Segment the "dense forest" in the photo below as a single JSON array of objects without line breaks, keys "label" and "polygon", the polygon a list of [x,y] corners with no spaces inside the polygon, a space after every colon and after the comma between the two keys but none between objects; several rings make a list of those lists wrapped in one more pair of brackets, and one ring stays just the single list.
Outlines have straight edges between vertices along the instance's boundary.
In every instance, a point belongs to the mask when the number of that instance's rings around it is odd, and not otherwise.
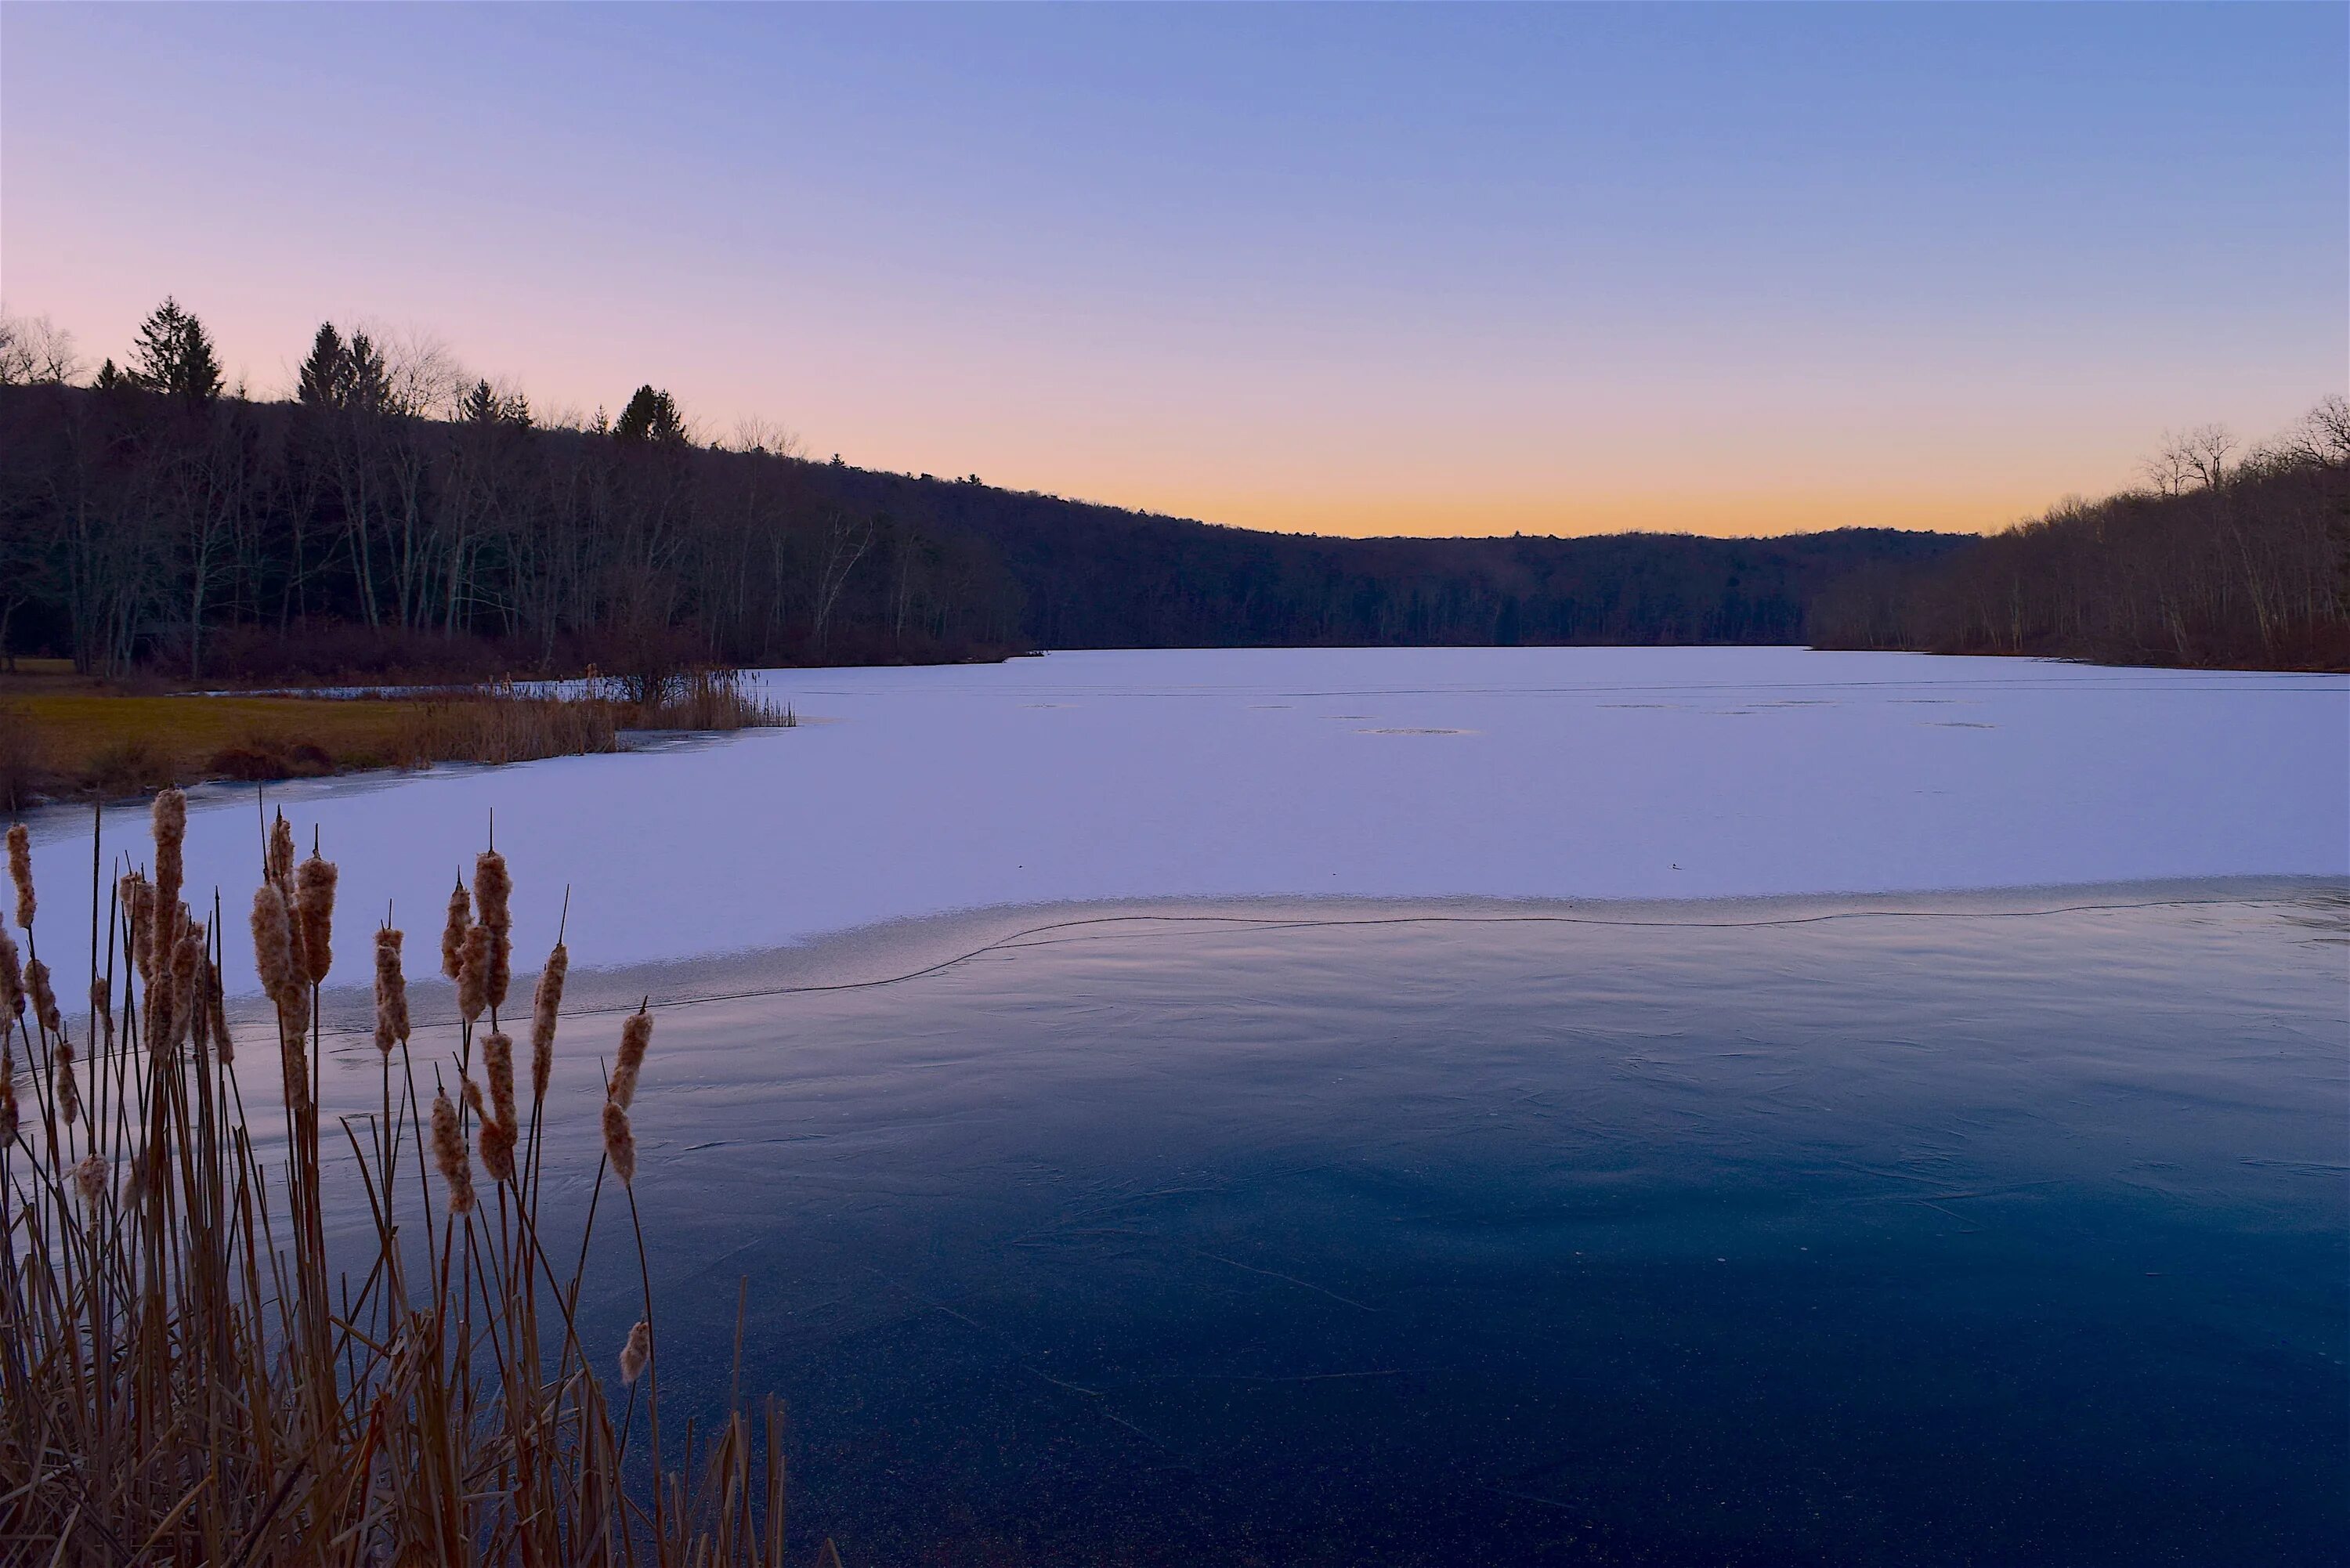
[{"label": "dense forest", "polygon": [[989,659],[1034,648],[1300,645],[1804,643],[2206,660],[2308,656],[2341,636],[2340,454],[2328,457],[2319,417],[2301,441],[2236,462],[2188,453],[2169,491],[2077,508],[1994,540],[1865,528],[1754,540],[1675,535],[1352,539],[1263,533],[796,456],[770,429],[705,441],[666,391],[640,386],[617,417],[544,419],[515,389],[464,377],[431,344],[319,327],[289,399],[265,401],[227,388],[203,324],[169,300],[143,324],[131,362],[83,378],[69,338],[44,322],[0,317],[0,651],[68,656],[84,672],[260,680],[763,664]]},{"label": "dense forest", "polygon": [[2037,519],[1927,563],[1871,563],[1827,588],[1812,606],[1811,638],[1820,647],[2054,656],[2112,663],[2350,670],[2350,403],[2335,396],[2323,400],[2293,431],[2243,452],[2230,432],[2215,425],[2169,438],[2147,466],[2146,487],[2095,502],[2067,502]]}]

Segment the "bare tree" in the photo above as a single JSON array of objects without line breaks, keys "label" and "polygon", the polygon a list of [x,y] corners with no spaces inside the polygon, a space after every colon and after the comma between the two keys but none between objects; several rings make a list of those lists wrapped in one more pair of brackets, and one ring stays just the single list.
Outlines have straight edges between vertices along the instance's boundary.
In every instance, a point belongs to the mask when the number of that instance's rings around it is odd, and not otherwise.
[{"label": "bare tree", "polygon": [[48,317],[17,317],[0,312],[0,385],[57,384],[71,381],[82,369],[72,333],[55,326]]}]

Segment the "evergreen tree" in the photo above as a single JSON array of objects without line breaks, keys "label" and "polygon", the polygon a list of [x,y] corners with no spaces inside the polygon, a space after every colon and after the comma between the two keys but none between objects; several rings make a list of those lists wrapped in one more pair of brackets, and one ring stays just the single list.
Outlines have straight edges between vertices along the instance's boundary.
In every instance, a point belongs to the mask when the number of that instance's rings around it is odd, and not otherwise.
[{"label": "evergreen tree", "polygon": [[168,297],[140,326],[130,379],[141,389],[175,398],[192,408],[200,408],[219,398],[224,381],[211,339],[200,321]]},{"label": "evergreen tree", "polygon": [[385,355],[364,332],[353,334],[348,346],[348,388],[346,400],[350,405],[369,410],[382,410],[390,400],[390,384]]},{"label": "evergreen tree", "polygon": [[297,383],[297,401],[322,408],[342,407],[348,400],[352,376],[351,354],[340,335],[330,321],[322,323],[314,339],[313,350],[300,368]]},{"label": "evergreen tree", "polygon": [[130,384],[130,379],[121,372],[111,358],[104,359],[93,383],[96,389],[104,392],[119,391]]},{"label": "evergreen tree", "polygon": [[613,429],[615,439],[627,443],[657,446],[676,446],[688,440],[681,418],[671,395],[648,384],[638,388]]}]

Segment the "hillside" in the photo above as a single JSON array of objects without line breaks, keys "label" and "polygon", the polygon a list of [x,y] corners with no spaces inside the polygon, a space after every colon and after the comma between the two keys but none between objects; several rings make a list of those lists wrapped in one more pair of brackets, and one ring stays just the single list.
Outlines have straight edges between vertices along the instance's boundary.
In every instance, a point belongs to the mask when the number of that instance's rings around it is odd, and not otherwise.
[{"label": "hillside", "polygon": [[94,674],[149,668],[193,679],[325,679],[362,673],[477,674],[711,659],[760,664],[986,659],[1030,647],[1801,642],[1813,599],[1854,570],[1911,568],[1958,549],[1959,537],[1870,529],[1744,541],[1643,534],[1586,538],[1349,539],[1265,534],[1027,493],[692,444],[667,406],[608,430],[545,429],[481,389],[462,420],[422,419],[384,405],[175,398],[121,385],[0,387],[0,641],[10,654],[55,654]]}]

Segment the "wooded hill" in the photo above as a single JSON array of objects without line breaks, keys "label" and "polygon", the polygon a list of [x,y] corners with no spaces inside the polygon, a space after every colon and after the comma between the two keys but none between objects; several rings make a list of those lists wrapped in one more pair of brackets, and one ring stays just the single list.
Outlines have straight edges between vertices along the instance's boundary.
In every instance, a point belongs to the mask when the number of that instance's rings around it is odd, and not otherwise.
[{"label": "wooded hill", "polygon": [[2053,656],[2110,663],[2325,670],[2350,670],[2350,402],[2327,398],[2291,432],[2241,455],[2225,430],[2210,426],[2171,438],[2147,466],[2147,487],[2095,502],[2068,502],[2035,520],[1926,563],[1873,562],[1828,587],[1813,605],[1811,637],[1819,647]]},{"label": "wooded hill", "polygon": [[145,666],[192,678],[270,680],[418,673],[480,674],[706,659],[752,664],[990,659],[1027,648],[1398,644],[1796,642],[1815,594],[1857,566],[1929,560],[1960,543],[1951,536],[1862,530],[1754,541],[1645,534],[1589,538],[1347,539],[1259,533],[1024,493],[691,443],[659,402],[606,430],[540,429],[481,387],[466,418],[422,419],[378,403],[187,399],[116,380],[104,387],[0,387],[0,630],[11,653],[57,653],[100,674]]}]

